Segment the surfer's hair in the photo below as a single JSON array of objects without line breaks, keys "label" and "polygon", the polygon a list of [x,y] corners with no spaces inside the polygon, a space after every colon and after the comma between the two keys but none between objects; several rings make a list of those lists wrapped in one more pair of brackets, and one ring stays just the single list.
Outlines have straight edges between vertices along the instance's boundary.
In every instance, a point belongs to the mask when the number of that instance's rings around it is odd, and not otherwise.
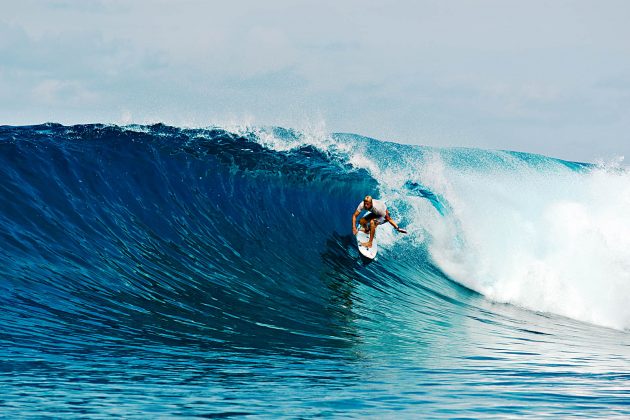
[{"label": "surfer's hair", "polygon": [[365,196],[364,201],[372,202],[372,197],[370,195],[366,195],[368,196]]}]

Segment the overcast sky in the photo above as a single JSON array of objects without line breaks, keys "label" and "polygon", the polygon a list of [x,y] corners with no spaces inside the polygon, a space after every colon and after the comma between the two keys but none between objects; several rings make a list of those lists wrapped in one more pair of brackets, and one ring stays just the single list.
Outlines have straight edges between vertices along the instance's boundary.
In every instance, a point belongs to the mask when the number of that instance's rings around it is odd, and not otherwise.
[{"label": "overcast sky", "polygon": [[160,121],[174,125],[257,124],[356,133],[389,141],[437,146],[459,146],[526,151],[574,160],[589,161],[626,156],[630,162],[630,1],[511,1],[507,0],[451,1],[302,1],[298,0],[242,1],[88,1],[84,0],[0,1],[0,124],[30,124],[51,121],[69,124],[83,122],[143,123]]}]

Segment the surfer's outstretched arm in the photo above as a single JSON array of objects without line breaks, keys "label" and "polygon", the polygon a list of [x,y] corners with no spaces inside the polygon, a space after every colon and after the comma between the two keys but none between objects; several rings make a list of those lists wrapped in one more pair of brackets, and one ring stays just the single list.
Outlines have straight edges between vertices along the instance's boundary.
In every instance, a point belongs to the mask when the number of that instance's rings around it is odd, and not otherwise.
[{"label": "surfer's outstretched arm", "polygon": [[385,218],[395,229],[396,230],[401,233],[407,233],[407,231],[403,229],[401,229],[395,221],[390,217],[389,212],[390,211],[386,211],[386,215]]}]

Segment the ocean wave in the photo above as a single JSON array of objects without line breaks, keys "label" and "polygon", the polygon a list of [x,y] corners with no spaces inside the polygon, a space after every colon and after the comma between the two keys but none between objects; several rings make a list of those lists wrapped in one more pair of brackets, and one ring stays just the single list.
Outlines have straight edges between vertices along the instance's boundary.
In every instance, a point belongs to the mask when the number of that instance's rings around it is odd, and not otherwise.
[{"label": "ocean wave", "polygon": [[[629,236],[630,185],[627,171],[513,152],[432,148],[384,142],[350,134],[303,133],[283,128],[189,129],[164,126],[48,125],[0,128],[0,325],[1,356],[13,362],[6,369],[32,373],[68,365],[82,378],[88,358],[120,375],[115,359],[137,367],[137,353],[155,364],[132,369],[138,376],[155,375],[167,363],[217,372],[217,360],[229,359],[234,367],[251,358],[267,364],[277,359],[259,359],[259,355],[281,355],[284,364],[318,360],[316,380],[333,377],[350,383],[357,374],[355,363],[383,364],[406,378],[415,378],[419,370],[402,373],[409,361],[438,376],[453,389],[463,393],[461,365],[478,373],[524,362],[522,358],[539,357],[539,363],[530,362],[520,387],[557,365],[573,371],[565,380],[628,382],[608,373],[625,369],[623,336],[630,325]],[[372,264],[360,260],[350,225],[352,212],[366,193],[385,200],[394,219],[410,232],[401,236],[386,225],[378,229],[379,255]],[[622,396],[612,392],[594,403],[602,415],[621,405]],[[452,406],[451,415],[480,415],[467,407]],[[387,387],[410,386],[402,379],[392,382],[379,378]],[[557,349],[570,346],[575,356],[569,360]],[[538,401],[546,407],[547,399],[533,395],[527,402]],[[583,377],[595,371],[609,376]],[[267,407],[266,413],[283,414]]]}]

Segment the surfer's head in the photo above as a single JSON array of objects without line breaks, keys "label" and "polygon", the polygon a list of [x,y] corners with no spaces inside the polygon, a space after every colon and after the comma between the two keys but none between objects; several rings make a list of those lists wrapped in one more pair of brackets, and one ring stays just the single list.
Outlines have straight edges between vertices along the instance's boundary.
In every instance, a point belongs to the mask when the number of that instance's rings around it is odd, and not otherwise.
[{"label": "surfer's head", "polygon": [[372,208],[372,198],[370,195],[366,195],[363,201],[364,205],[364,208],[368,210]]}]

